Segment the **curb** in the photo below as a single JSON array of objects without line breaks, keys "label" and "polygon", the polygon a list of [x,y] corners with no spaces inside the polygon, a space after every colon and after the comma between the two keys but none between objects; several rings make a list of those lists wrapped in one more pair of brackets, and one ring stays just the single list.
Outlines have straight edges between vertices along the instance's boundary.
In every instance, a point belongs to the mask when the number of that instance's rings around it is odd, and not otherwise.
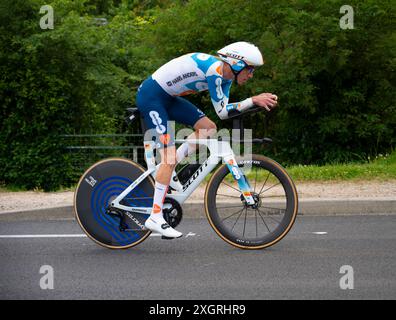
[{"label": "curb", "polygon": [[[299,207],[298,214],[301,216],[323,216],[346,215],[371,215],[396,214],[396,199],[382,198],[371,198],[355,199],[345,199],[341,200],[333,199],[304,199],[299,201]],[[38,209],[37,210],[17,211],[0,213],[0,221],[26,221],[31,220],[35,221],[50,220],[74,220],[74,214],[73,205],[59,207]],[[186,218],[205,218],[204,206],[202,201],[186,202],[183,206],[183,216]]]}]

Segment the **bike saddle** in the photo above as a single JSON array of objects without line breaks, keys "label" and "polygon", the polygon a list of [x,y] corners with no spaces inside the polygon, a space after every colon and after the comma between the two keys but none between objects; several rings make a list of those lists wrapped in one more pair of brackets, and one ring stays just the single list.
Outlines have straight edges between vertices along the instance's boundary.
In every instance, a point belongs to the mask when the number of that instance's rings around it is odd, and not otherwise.
[{"label": "bike saddle", "polygon": [[140,110],[139,112],[138,108],[127,108],[126,111],[127,109],[128,117],[127,115],[126,120],[128,124],[132,123],[134,119],[138,118],[140,115]]}]

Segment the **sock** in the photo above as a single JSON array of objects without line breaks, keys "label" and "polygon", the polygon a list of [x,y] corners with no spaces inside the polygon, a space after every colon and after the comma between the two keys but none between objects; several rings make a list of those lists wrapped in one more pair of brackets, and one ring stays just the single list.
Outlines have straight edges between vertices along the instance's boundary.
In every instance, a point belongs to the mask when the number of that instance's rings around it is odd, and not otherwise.
[{"label": "sock", "polygon": [[155,182],[155,188],[153,200],[153,208],[150,217],[155,219],[157,218],[161,218],[163,217],[162,210],[165,197],[167,193],[168,186],[162,184],[158,182]]},{"label": "sock", "polygon": [[189,144],[188,142],[184,142],[184,143],[180,145],[176,152],[176,159],[177,163],[180,163],[183,159],[192,154],[195,150],[195,145]]}]

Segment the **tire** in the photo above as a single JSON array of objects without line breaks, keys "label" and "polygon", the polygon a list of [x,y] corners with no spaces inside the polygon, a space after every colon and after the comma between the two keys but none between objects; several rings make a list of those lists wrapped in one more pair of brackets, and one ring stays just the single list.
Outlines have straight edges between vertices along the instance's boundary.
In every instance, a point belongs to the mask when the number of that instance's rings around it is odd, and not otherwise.
[{"label": "tire", "polygon": [[[144,241],[152,232],[142,227],[148,215],[133,213],[134,221],[124,214],[127,230],[120,230],[120,218],[116,216],[112,216],[106,213],[106,209],[110,203],[146,170],[139,165],[129,160],[120,158],[110,158],[98,162],[91,166],[81,177],[75,192],[74,199],[74,207],[76,219],[79,224],[88,237],[100,245],[112,249],[125,249],[136,245]],[[122,200],[121,204],[139,207],[151,207],[153,202],[154,184],[153,179],[149,176],[133,189],[131,193]]]},{"label": "tire", "polygon": [[[237,160],[239,166],[247,177],[250,184],[254,191],[256,202],[256,207],[248,206],[241,195],[237,184],[225,164],[219,167],[212,176],[207,186],[205,194],[205,211],[210,224],[216,233],[226,242],[241,249],[262,249],[274,245],[284,237],[290,230],[296,218],[298,210],[298,198],[296,189],[293,182],[283,167],[272,159],[259,155],[252,155],[251,159],[243,158]],[[246,169],[251,164],[251,171]],[[235,228],[238,222],[242,225]]]}]

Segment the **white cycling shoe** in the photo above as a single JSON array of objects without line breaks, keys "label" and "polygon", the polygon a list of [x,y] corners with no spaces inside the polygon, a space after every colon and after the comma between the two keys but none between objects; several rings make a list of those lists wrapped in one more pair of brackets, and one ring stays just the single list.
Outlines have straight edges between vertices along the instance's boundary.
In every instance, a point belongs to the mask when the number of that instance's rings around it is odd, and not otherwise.
[{"label": "white cycling shoe", "polygon": [[154,219],[150,217],[146,220],[145,225],[145,227],[150,230],[156,232],[160,233],[163,236],[167,238],[178,238],[182,237],[182,233],[174,229],[167,223],[163,217],[161,218]]}]

